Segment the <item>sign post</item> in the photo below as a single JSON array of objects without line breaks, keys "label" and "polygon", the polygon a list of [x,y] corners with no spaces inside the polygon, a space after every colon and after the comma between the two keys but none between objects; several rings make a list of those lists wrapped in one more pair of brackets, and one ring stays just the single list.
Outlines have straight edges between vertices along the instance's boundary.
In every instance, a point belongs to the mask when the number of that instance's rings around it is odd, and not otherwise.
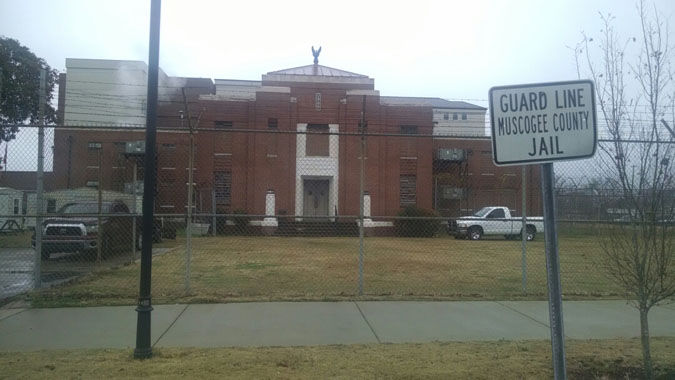
[{"label": "sign post", "polygon": [[577,159],[590,158],[595,154],[597,142],[597,131],[594,84],[591,80],[560,82],[494,87],[490,89],[489,94],[493,155],[494,162],[497,166],[542,164],[542,197],[544,209],[544,220],[549,310],[554,378],[558,380],[566,378],[562,299],[556,223],[556,210],[553,183],[554,177],[553,162]]}]

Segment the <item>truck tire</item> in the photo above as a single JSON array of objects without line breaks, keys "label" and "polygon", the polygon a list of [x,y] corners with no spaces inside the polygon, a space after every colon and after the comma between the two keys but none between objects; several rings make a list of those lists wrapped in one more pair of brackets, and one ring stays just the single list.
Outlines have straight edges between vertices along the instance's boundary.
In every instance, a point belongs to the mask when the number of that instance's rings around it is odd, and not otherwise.
[{"label": "truck tire", "polygon": [[468,229],[468,238],[471,240],[479,240],[482,238],[483,232],[481,227],[477,226],[473,226]]},{"label": "truck tire", "polygon": [[[536,235],[536,229],[535,227],[531,225],[527,225],[526,228],[526,239],[527,241],[531,241],[535,239]],[[522,235],[522,229],[521,231],[521,237]]]}]

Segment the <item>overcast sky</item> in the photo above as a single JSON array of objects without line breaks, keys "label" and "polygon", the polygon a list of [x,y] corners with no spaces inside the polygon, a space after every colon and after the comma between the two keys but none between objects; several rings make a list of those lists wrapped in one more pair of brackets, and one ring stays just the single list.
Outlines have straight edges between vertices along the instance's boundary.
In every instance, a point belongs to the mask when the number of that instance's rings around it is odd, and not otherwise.
[{"label": "overcast sky", "polygon": [[[247,1],[165,0],[162,7],[160,65],[168,75],[259,80],[263,73],[312,63],[311,46],[323,46],[319,64],[367,75],[375,79],[375,87],[382,95],[426,96],[465,100],[483,106],[490,86],[577,79],[574,56],[569,47],[580,41],[582,30],[590,36],[597,36],[601,27],[598,11],[616,15],[619,32],[626,38],[639,35],[639,22],[634,1],[604,0],[418,1],[392,2],[344,1],[334,2],[300,1]],[[88,0],[0,0],[0,35],[17,39],[57,70],[65,71],[65,58],[125,59],[148,61],[149,0],[96,1]],[[675,11],[675,0],[655,0],[654,4],[665,18],[671,19]]]}]

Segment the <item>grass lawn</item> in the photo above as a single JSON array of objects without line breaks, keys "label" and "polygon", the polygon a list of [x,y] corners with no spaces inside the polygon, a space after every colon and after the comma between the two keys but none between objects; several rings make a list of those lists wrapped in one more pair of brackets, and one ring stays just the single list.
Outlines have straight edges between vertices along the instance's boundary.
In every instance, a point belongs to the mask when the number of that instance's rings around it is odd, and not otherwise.
[{"label": "grass lawn", "polygon": [[[153,303],[194,302],[224,302],[254,300],[317,300],[355,298],[358,294],[358,238],[323,237],[315,238],[298,237],[220,236],[194,238],[190,266],[190,290],[186,291],[186,259],[184,238],[162,244],[176,248],[153,259]],[[366,238],[364,245],[364,294],[360,299],[546,299],[546,277],[543,235],[527,245],[527,293],[522,293],[521,242],[494,238],[480,241],[457,240],[446,235],[433,238],[407,238],[375,237]],[[96,272],[71,283],[28,295],[36,307],[136,304],[140,264],[136,264]],[[600,267],[602,256],[596,236],[582,227],[560,232],[560,256],[563,290],[567,298],[620,297],[621,295],[604,274]]]},{"label": "grass lawn", "polygon": [[[549,341],[529,341],[513,342],[485,342],[403,344],[384,344],[306,347],[189,349],[173,348],[154,349],[155,356],[151,360],[140,361],[132,359],[132,350],[61,350],[24,353],[0,353],[1,377],[14,378],[181,378],[294,379],[360,379],[364,378],[405,379],[552,379]],[[567,341],[567,370],[569,379],[641,379],[641,355],[639,339],[617,340]],[[652,338],[652,352],[658,379],[672,379],[675,375],[675,338]]]}]

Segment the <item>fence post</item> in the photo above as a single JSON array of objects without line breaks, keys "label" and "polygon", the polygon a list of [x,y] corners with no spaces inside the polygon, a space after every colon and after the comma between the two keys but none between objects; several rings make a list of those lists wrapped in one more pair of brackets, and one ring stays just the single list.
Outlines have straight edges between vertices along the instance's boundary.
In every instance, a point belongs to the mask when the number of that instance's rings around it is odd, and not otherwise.
[{"label": "fence post", "polygon": [[[187,218],[186,229],[186,251],[185,274],[185,291],[189,293],[190,287],[190,267],[192,244],[192,215],[193,193],[193,180],[194,138],[193,138],[192,129],[190,134],[189,151],[188,186]],[[189,118],[189,112],[188,114],[188,120]]]},{"label": "fence post", "polygon": [[361,116],[361,120],[360,124],[361,130],[360,159],[360,186],[359,197],[360,201],[359,220],[359,251],[358,284],[358,295],[363,296],[363,284],[364,238],[364,173],[365,151],[365,107],[366,97],[364,94]]},{"label": "fence post", "polygon": [[43,191],[44,169],[44,111],[46,100],[46,69],[42,68],[40,72],[40,77],[38,117],[38,133],[37,172],[36,195],[37,210],[35,230],[36,242],[34,264],[34,288],[37,289],[41,287],[41,269],[42,247],[42,228],[44,208]]},{"label": "fence post", "polygon": [[212,234],[215,238],[217,234],[216,228],[217,228],[216,222],[217,224],[216,211],[216,195],[215,188],[214,188],[211,195],[212,211],[213,215],[212,216]]},{"label": "fence post", "polygon": [[98,152],[98,177],[97,206],[98,212],[97,223],[98,227],[97,238],[97,255],[96,262],[100,269],[101,260],[102,256],[102,243],[101,236],[103,231],[102,228],[102,178],[103,180],[102,171],[102,154],[103,146],[101,142]]},{"label": "fence post", "polygon": [[132,245],[131,262],[133,263],[135,260],[136,247],[137,235],[136,237],[137,231],[136,224],[137,202],[136,184],[137,182],[137,163],[134,157],[133,175],[132,192],[133,196],[132,215],[133,213],[132,222]]}]

